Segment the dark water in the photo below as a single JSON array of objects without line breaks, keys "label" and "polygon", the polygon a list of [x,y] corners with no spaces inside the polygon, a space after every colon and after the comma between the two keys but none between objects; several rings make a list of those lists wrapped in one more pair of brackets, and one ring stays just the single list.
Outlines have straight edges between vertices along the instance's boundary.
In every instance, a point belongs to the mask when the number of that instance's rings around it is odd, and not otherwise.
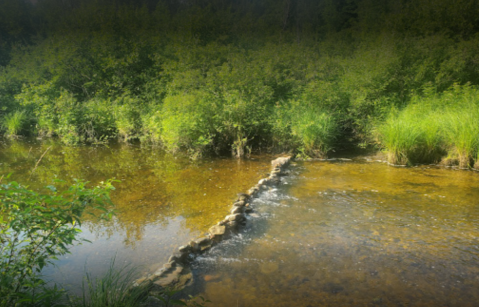
[{"label": "dark water", "polygon": [[[79,289],[86,268],[94,277],[103,274],[109,266],[112,258],[116,256],[116,263],[119,267],[125,264],[141,267],[141,271],[154,271],[164,264],[173,251],[193,238],[201,237],[209,227],[224,218],[237,193],[246,191],[268,172],[270,158],[265,156],[247,160],[240,160],[229,158],[205,159],[201,161],[192,162],[186,158],[164,154],[158,148],[120,144],[108,146],[86,147],[67,147],[55,142],[2,141],[0,145],[0,176],[12,173],[10,180],[15,180],[27,185],[32,189],[39,189],[51,183],[54,176],[72,183],[74,178],[89,180],[92,185],[112,177],[122,181],[114,184],[117,190],[112,192],[111,197],[117,209],[117,214],[111,222],[104,222],[88,219],[82,225],[82,237],[92,242],[71,248],[71,254],[61,257],[56,267],[50,267],[43,271],[50,280],[60,283],[70,289]],[[37,169],[31,174],[38,160],[49,147],[49,149],[38,165]]]},{"label": "dark water", "polygon": [[378,163],[356,162],[312,162],[298,163],[291,168],[292,174],[284,179],[284,186],[264,193],[254,203],[257,215],[253,215],[246,230],[234,240],[220,245],[199,259],[195,265],[197,281],[191,292],[205,296],[214,302],[213,306],[479,306],[479,194],[478,173],[430,167],[397,168]]}]

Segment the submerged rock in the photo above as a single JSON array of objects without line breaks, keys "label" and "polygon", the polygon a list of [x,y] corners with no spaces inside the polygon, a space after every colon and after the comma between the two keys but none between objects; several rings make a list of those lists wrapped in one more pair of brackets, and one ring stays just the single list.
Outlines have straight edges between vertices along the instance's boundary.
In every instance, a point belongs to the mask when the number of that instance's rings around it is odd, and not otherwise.
[{"label": "submerged rock", "polygon": [[245,220],[245,216],[242,214],[236,213],[238,214],[232,214],[227,216],[226,219],[228,219],[230,221],[240,221]]},{"label": "submerged rock", "polygon": [[245,207],[233,207],[232,211],[231,209],[231,214],[241,214],[245,212]]},{"label": "submerged rock", "polygon": [[290,162],[291,158],[291,157],[287,156],[289,157],[281,157],[276,159],[271,162],[273,168],[280,167],[280,168],[287,165]]},{"label": "submerged rock", "polygon": [[239,195],[238,193],[238,200],[241,201],[248,201],[250,197],[250,195],[244,193],[240,193]]},{"label": "submerged rock", "polygon": [[233,206],[239,207],[244,206],[246,202],[244,201],[238,201],[234,203]]},{"label": "submerged rock", "polygon": [[187,245],[185,246],[180,246],[178,250],[179,250],[180,253],[187,253],[191,252],[191,246]]},{"label": "submerged rock", "polygon": [[163,272],[160,276],[154,278],[151,292],[155,293],[156,292],[160,292],[167,287],[171,289],[180,290],[184,288],[188,283],[192,281],[193,277],[191,270],[187,268],[180,265],[173,266],[173,268]]},{"label": "submerged rock", "polygon": [[224,235],[226,227],[224,226],[214,225],[216,226],[212,226],[209,230],[209,233],[212,235]]}]

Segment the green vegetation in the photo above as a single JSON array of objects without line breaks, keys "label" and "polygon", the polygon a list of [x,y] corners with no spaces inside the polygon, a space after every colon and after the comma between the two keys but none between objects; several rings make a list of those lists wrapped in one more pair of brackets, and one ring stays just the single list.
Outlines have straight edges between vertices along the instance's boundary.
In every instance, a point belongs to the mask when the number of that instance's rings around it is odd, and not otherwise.
[{"label": "green vegetation", "polygon": [[[114,189],[109,181],[90,189],[86,187],[87,182],[76,180],[73,185],[59,192],[54,185],[46,186],[46,193],[35,192],[16,182],[11,182],[0,184],[0,262],[0,306],[69,306],[73,307],[114,306],[138,306],[148,298],[148,285],[141,285],[137,287],[131,287],[137,270],[125,267],[116,270],[114,260],[110,263],[110,268],[104,276],[95,279],[87,272],[84,279],[81,296],[71,296],[59,286],[48,284],[40,273],[46,265],[53,264],[57,257],[68,253],[71,246],[87,240],[79,239],[81,223],[87,213],[101,219],[111,218],[113,208],[108,193]],[[177,292],[166,289],[159,300],[165,306],[204,306],[209,302],[201,297],[184,300],[172,299]],[[65,182],[57,180],[56,185],[65,186]]]},{"label": "green vegetation", "polygon": [[[433,106],[427,109],[420,105],[431,100],[431,92],[438,96],[466,85],[472,90],[479,85],[479,24],[476,17],[479,13],[479,4],[473,0],[461,0],[460,4],[449,1],[364,0],[238,1],[227,0],[199,1],[141,0],[78,1],[38,0],[35,5],[23,0],[3,0],[0,10],[0,31],[5,38],[0,44],[0,118],[5,135],[21,135],[58,136],[65,144],[96,143],[116,139],[127,142],[134,140],[156,144],[171,152],[187,152],[191,157],[229,153],[241,157],[255,150],[288,151],[311,157],[324,157],[335,148],[359,144],[363,146],[378,144],[388,151],[391,163],[408,163],[436,161],[447,156],[462,166],[471,165],[478,156],[474,136],[459,136],[466,129],[473,135],[474,128],[464,126],[463,116],[473,116],[461,103],[442,111]],[[445,113],[439,117],[424,114]]]},{"label": "green vegetation", "polygon": [[81,231],[76,227],[81,224],[82,215],[92,209],[102,212],[101,218],[111,215],[108,192],[113,189],[109,181],[92,189],[85,188],[86,182],[78,181],[69,188],[59,193],[53,185],[48,186],[49,193],[42,194],[29,190],[16,182],[12,182],[0,185],[0,249],[0,306],[38,305],[53,306],[63,294],[56,286],[49,289],[40,274],[44,266],[52,263],[59,256],[68,253],[68,247],[78,241],[77,235]]},{"label": "green vegetation", "polygon": [[2,126],[5,131],[5,134],[8,136],[13,137],[17,136],[24,130],[26,121],[27,121],[27,117],[26,113],[23,109],[22,111],[16,111],[12,113],[8,114],[4,117]]},{"label": "green vegetation", "polygon": [[377,134],[381,144],[387,149],[389,162],[395,164],[406,164],[426,162],[437,162],[441,160],[446,164],[456,163],[463,168],[472,167],[477,159],[479,148],[479,89],[468,86],[456,86],[455,86],[441,94],[437,94],[433,92],[421,97],[414,97],[409,105],[401,111],[397,111],[388,116],[384,123],[379,124],[377,128]]}]

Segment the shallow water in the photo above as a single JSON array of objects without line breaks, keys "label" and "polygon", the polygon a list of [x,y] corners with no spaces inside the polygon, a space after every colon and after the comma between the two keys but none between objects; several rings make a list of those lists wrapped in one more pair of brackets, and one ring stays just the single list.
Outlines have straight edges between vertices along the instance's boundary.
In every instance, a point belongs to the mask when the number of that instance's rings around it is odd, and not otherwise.
[{"label": "shallow water", "polygon": [[[121,181],[114,184],[117,189],[110,194],[117,209],[117,214],[111,222],[100,222],[88,218],[82,225],[82,237],[93,242],[71,247],[71,254],[63,256],[56,263],[57,267],[50,267],[44,270],[49,280],[60,283],[70,289],[78,290],[84,275],[85,268],[96,277],[106,272],[112,258],[116,257],[116,265],[130,264],[140,267],[141,272],[154,271],[164,264],[173,251],[193,238],[200,237],[207,229],[225,216],[237,193],[246,191],[268,172],[270,158],[266,156],[259,156],[249,160],[239,160],[231,158],[204,159],[200,161],[193,162],[185,158],[168,155],[153,147],[119,144],[107,146],[98,146],[68,147],[52,141],[1,141],[0,146],[0,176],[12,173],[10,180],[15,180],[27,185],[32,189],[39,189],[51,183],[54,176],[72,183],[74,178],[89,180],[93,184],[111,178],[115,178]],[[49,149],[33,173],[36,163],[47,149]]]},{"label": "shallow water", "polygon": [[362,161],[347,162],[299,162],[292,166],[290,175],[283,178],[284,184],[278,188],[265,192],[253,202],[256,212],[250,219],[247,227],[239,236],[215,247],[195,263],[196,283],[188,290],[193,294],[200,294],[213,301],[212,306],[475,306],[479,303],[479,189],[477,172],[461,171],[432,167],[400,168]]}]

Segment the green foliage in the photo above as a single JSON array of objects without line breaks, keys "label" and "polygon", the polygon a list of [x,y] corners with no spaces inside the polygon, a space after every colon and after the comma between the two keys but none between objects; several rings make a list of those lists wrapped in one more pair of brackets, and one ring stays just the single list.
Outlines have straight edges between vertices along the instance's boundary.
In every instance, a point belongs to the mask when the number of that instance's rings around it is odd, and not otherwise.
[{"label": "green foliage", "polygon": [[100,217],[111,217],[109,193],[113,188],[110,181],[91,189],[86,188],[86,182],[76,181],[71,187],[63,191],[59,191],[52,185],[47,187],[50,193],[42,194],[29,190],[16,182],[12,182],[0,185],[0,236],[0,306],[16,306],[20,304],[38,304],[47,305],[58,299],[60,295],[56,287],[52,290],[45,290],[45,283],[40,274],[42,268],[49,264],[59,256],[69,252],[67,247],[78,241],[77,235],[81,231],[76,227],[81,224],[82,216],[86,212],[93,214],[92,208],[102,213]]},{"label": "green foliage", "polygon": [[115,114],[111,107],[111,101],[99,98],[95,98],[84,102],[84,113],[82,121],[83,129],[87,141],[92,142],[100,142],[105,141],[109,138],[116,136],[117,128],[115,121]]},{"label": "green foliage", "polygon": [[3,120],[2,127],[5,131],[5,135],[12,137],[18,136],[20,134],[25,130],[25,126],[27,122],[27,115],[25,110],[20,110],[22,111],[16,111],[12,113],[6,115]]},{"label": "green foliage", "polygon": [[[474,0],[446,1],[367,0],[252,1],[161,1],[154,5],[151,1],[83,0],[81,5],[69,5],[69,1],[39,0],[37,6],[24,1],[3,0],[0,12],[0,31],[7,34],[0,44],[0,121],[5,122],[5,117],[24,109],[33,123],[16,133],[60,137],[65,143],[102,142],[116,137],[124,141],[139,139],[161,145],[170,151],[186,150],[193,158],[209,152],[221,153],[230,152],[239,157],[259,148],[299,151],[306,155],[323,155],[346,135],[360,144],[373,143],[373,130],[386,120],[397,129],[408,121],[390,113],[392,109],[402,110],[427,93],[424,89],[431,88],[440,94],[455,84],[479,85],[479,27],[476,22],[479,6]],[[429,152],[433,161],[439,153],[429,145],[416,147],[413,160],[425,160]],[[302,119],[295,115],[301,112],[290,108],[292,100],[299,110],[308,110]],[[398,154],[404,151],[407,142],[400,146],[397,156],[414,154]],[[317,120],[323,123],[316,126],[306,124]],[[381,127],[385,139],[386,124]],[[409,138],[415,138],[411,126]]]},{"label": "green foliage", "polygon": [[335,141],[339,134],[339,121],[334,112],[323,109],[319,106],[303,103],[296,101],[288,101],[288,103],[275,105],[273,116],[271,118],[271,123],[273,134],[273,141],[283,150],[296,150],[304,157],[314,157],[325,158],[328,152],[333,149],[335,145]]},{"label": "green foliage", "polygon": [[[387,149],[389,162],[395,164],[407,164],[421,162],[436,162],[443,157],[449,160],[457,160],[460,167],[465,168],[473,165],[474,158],[476,159],[479,148],[479,128],[477,124],[479,120],[479,89],[468,86],[460,86],[456,85],[441,95],[429,90],[425,96],[414,96],[412,103],[400,112],[394,111],[383,123],[379,124],[376,130],[381,145]],[[447,152],[448,156],[444,157]]]},{"label": "green foliage", "polygon": [[450,157],[457,158],[459,163],[459,167],[466,168],[474,165],[474,160],[477,156],[479,152],[479,90],[476,88],[471,88],[467,86],[463,87],[456,86],[450,91],[445,93],[441,102],[446,103],[450,103],[446,108],[442,116],[442,133],[445,140]]},{"label": "green foliage", "polygon": [[127,141],[138,138],[141,128],[141,121],[140,112],[141,102],[137,99],[129,95],[125,95],[115,100],[113,104],[114,108],[114,115],[115,125],[119,136],[122,140]]},{"label": "green foliage", "polygon": [[162,141],[167,150],[172,152],[176,152],[181,149],[185,150],[193,157],[199,157],[212,143],[212,120],[214,113],[214,107],[206,97],[202,96],[202,93],[194,93],[197,95],[182,95],[170,96],[165,99],[163,108],[161,126],[162,124]]}]

